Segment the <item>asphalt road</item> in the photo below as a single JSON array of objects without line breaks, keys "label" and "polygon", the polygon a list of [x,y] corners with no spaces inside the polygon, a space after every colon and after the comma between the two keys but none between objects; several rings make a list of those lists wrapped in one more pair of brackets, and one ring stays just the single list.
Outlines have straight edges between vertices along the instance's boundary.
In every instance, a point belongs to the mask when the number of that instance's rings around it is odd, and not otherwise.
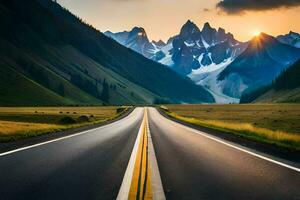
[{"label": "asphalt road", "polygon": [[143,113],[143,108],[137,108],[130,115],[118,121],[83,134],[50,143],[3,156],[0,156],[0,200],[9,200],[28,199],[32,200],[39,199],[73,199],[115,199],[118,193],[132,150],[139,129],[142,121]]},{"label": "asphalt road", "polygon": [[[66,200],[89,199],[116,199],[126,171],[143,117],[143,108],[137,108],[125,118],[110,124],[91,130],[38,146],[7,154],[0,154],[0,200],[9,200],[28,199],[32,200],[43,199],[62,199]],[[153,108],[149,108],[148,114],[150,130],[162,184],[166,198],[173,200],[181,199],[185,200],[212,199],[257,199],[300,200],[300,178],[299,163],[295,163],[298,168],[294,170],[247,153],[230,145],[225,141],[212,139],[194,130],[172,121],[164,117]]]},{"label": "asphalt road", "polygon": [[249,154],[201,135],[190,129],[185,128],[177,123],[173,122],[159,114],[155,109],[151,108],[149,111],[149,124],[160,173],[165,194],[167,199],[181,199],[185,200],[190,199],[254,199],[272,199],[285,200],[300,199],[300,173],[293,170]]}]

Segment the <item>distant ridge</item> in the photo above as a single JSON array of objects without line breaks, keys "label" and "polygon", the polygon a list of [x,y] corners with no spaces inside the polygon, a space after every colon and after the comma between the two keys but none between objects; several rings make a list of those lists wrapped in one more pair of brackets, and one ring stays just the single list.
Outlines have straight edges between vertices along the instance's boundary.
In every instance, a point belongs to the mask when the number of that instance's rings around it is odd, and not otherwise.
[{"label": "distant ridge", "polygon": [[286,44],[290,45],[297,48],[300,48],[300,34],[292,31],[289,32],[289,33],[285,35],[281,35],[277,37],[278,40],[283,43]]}]

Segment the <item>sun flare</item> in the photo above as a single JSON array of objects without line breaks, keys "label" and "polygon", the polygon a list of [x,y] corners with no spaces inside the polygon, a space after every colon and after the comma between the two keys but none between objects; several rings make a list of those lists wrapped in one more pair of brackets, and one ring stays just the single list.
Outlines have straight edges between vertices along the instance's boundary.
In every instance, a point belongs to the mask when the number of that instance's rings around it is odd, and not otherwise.
[{"label": "sun flare", "polygon": [[252,32],[253,37],[254,36],[259,36],[261,33],[261,31],[255,30]]}]

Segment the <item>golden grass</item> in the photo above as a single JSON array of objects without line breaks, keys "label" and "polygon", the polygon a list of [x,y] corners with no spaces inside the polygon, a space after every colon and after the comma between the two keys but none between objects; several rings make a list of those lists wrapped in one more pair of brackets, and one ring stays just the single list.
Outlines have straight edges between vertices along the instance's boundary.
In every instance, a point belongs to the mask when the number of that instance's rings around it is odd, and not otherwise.
[{"label": "golden grass", "polygon": [[[300,150],[300,134],[296,133],[279,130],[273,130],[266,128],[259,127],[252,124],[250,119],[248,123],[244,121],[246,120],[241,118],[242,115],[234,116],[224,116],[225,121],[221,120],[209,119],[206,115],[206,120],[198,117],[189,117],[180,115],[183,114],[189,115],[193,112],[192,116],[195,116],[197,111],[190,111],[186,106],[184,110],[180,108],[179,113],[173,111],[177,109],[173,105],[172,109],[169,109],[169,106],[163,108],[169,116],[170,116],[185,122],[197,125],[211,128],[239,135],[248,138],[269,143],[275,144],[293,149]],[[232,120],[233,117],[235,118],[240,117],[240,119],[236,120]],[[268,106],[265,108],[266,112],[269,112]],[[240,109],[245,107],[240,105]],[[255,118],[259,118],[262,116],[258,116]],[[213,107],[209,106],[210,110]],[[203,110],[205,107],[201,106]],[[215,113],[211,115],[218,115]],[[231,118],[231,120],[227,119]]]},{"label": "golden grass", "polygon": [[4,135],[17,134],[23,132],[33,132],[45,130],[60,128],[61,127],[57,125],[47,124],[37,123],[19,122],[4,121],[0,120],[0,135]]},{"label": "golden grass", "polygon": [[[117,107],[109,106],[111,107],[0,107],[0,142],[5,142],[22,138],[34,136],[66,129],[79,127],[94,124],[102,123],[113,119],[117,117],[123,113],[117,113]],[[61,124],[59,120],[65,117],[70,117],[75,120],[75,124]],[[80,116],[87,116],[90,121],[78,121]]]},{"label": "golden grass", "polygon": [[193,118],[204,120],[210,120],[221,121],[231,123],[245,123],[250,124],[255,127],[269,129],[275,131],[280,131],[300,134],[300,104],[249,104],[245,105],[167,105],[168,110],[177,114],[184,117]]},{"label": "golden grass", "polygon": [[111,106],[103,107],[0,107],[0,115],[3,114],[16,114],[20,115],[29,114],[53,115],[61,114],[80,115],[90,115],[92,114],[99,117],[103,117],[105,118],[114,115],[116,112],[117,107]]}]

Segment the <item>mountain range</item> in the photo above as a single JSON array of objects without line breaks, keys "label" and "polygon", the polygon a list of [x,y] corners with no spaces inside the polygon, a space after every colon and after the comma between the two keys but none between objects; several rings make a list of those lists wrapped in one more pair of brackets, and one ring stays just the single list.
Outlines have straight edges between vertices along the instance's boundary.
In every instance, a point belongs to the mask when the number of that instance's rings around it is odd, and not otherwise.
[{"label": "mountain range", "polygon": [[105,32],[104,34],[112,38],[123,45],[143,55],[148,58],[169,66],[180,74],[187,75],[191,73],[193,69],[197,69],[202,66],[206,66],[214,64],[218,65],[226,60],[234,58],[240,54],[245,48],[247,44],[235,40],[232,34],[226,33],[224,29],[220,28],[217,30],[211,27],[209,23],[205,23],[203,29],[201,30],[192,22],[189,19],[183,26],[179,34],[169,39],[167,43],[161,41],[152,41],[150,42],[144,29],[140,27],[135,27],[130,31],[126,31],[117,33],[113,33],[109,31]]},{"label": "mountain range", "polygon": [[196,24],[188,20],[181,29],[178,35],[172,37],[165,43],[162,41],[156,42],[154,41],[150,42],[144,29],[135,27],[132,31],[116,33],[108,32],[104,32],[107,36],[143,55],[148,58],[167,66],[182,76],[191,78],[197,84],[205,88],[215,99],[217,103],[237,103],[244,92],[248,92],[270,83],[286,68],[296,61],[300,56],[300,51],[299,46],[300,36],[298,33],[292,32],[286,35],[281,35],[276,38],[270,35],[263,33],[247,42],[241,42],[235,39],[231,33],[227,33],[223,28],[216,29],[211,27],[209,23],[205,23],[201,31]]},{"label": "mountain range", "polygon": [[208,91],[192,82],[189,78],[181,76],[172,70],[139,54],[121,45],[86,23],[58,4],[50,0],[29,0],[25,1],[13,0],[1,0],[0,5],[0,21],[3,27],[0,32],[0,53],[1,57],[0,64],[0,105],[80,105],[103,104],[107,105],[118,104],[149,104],[161,102],[184,103],[214,103],[214,98]]},{"label": "mountain range", "polygon": [[290,45],[295,47],[300,48],[300,34],[295,32],[290,31],[290,33],[285,35],[281,35],[276,38],[282,43]]}]

